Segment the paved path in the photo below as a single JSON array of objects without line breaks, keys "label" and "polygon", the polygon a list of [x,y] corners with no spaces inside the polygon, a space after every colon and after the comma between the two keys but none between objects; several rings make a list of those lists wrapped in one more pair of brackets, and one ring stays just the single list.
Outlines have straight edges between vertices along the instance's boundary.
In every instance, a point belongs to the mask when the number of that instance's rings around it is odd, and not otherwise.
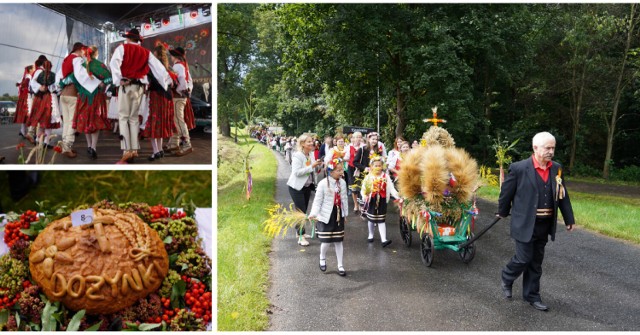
[{"label": "paved path", "polygon": [[[394,241],[388,248],[381,248],[378,234],[374,244],[366,243],[367,231],[365,222],[353,215],[348,216],[344,246],[344,264],[348,276],[338,277],[334,249],[329,249],[327,273],[318,270],[319,242],[315,238],[306,249],[297,245],[292,231],[284,238],[275,239],[272,246],[269,297],[271,304],[271,331],[550,331],[589,331],[640,330],[640,247],[579,229],[571,233],[560,229],[555,242],[547,244],[541,295],[551,309],[548,313],[536,311],[521,299],[521,278],[514,285],[514,298],[510,301],[502,300],[499,286],[501,267],[513,256],[514,246],[509,236],[508,220],[503,220],[478,240],[476,257],[469,265],[462,263],[456,253],[449,251],[436,251],[432,268],[425,267],[420,260],[417,233],[413,232],[414,242],[410,247],[404,246],[399,235],[398,216],[392,213],[388,217],[388,236]],[[291,167],[277,154],[279,163],[276,200],[286,205],[291,202],[286,185]],[[491,221],[497,205],[481,200],[478,204],[481,213],[475,231],[480,230]]]}]

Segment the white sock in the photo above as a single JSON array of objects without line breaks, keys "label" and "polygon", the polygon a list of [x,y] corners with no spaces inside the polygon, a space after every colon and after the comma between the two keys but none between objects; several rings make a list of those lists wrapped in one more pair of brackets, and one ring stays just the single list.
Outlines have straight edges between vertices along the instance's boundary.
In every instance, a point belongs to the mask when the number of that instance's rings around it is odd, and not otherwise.
[{"label": "white sock", "polygon": [[52,131],[51,129],[45,129],[44,133],[45,135],[45,137],[43,141],[45,146],[46,145],[49,144],[49,141]]},{"label": "white sock", "polygon": [[151,143],[153,150],[154,155],[155,153],[159,152],[157,141],[157,139],[153,138],[149,139],[151,140]]},{"label": "white sock", "polygon": [[375,230],[374,223],[370,221],[368,221],[368,230],[369,232],[368,239],[370,239],[374,238],[374,232]]},{"label": "white sock", "polygon": [[336,252],[338,267],[343,267],[343,242],[334,242],[334,244]]},{"label": "white sock", "polygon": [[91,137],[92,141],[91,142],[91,148],[95,150],[96,148],[99,135],[99,131],[97,131],[93,133],[92,132]]},{"label": "white sock", "polygon": [[90,148],[92,147],[92,141],[91,134],[87,133],[85,133],[86,143],[87,141],[87,147]]},{"label": "white sock", "polygon": [[328,243],[321,243],[320,252],[320,264],[322,265],[326,265],[326,254],[330,244]]},{"label": "white sock", "polygon": [[23,135],[27,135],[27,129],[26,124],[23,123],[21,126],[21,130],[20,131]]},{"label": "white sock", "polygon": [[160,152],[162,150],[163,144],[163,138],[159,138],[158,140],[157,138],[157,144]]},{"label": "white sock", "polygon": [[379,223],[378,226],[381,239],[381,242],[385,242],[387,241],[386,234],[386,224],[384,223]]}]

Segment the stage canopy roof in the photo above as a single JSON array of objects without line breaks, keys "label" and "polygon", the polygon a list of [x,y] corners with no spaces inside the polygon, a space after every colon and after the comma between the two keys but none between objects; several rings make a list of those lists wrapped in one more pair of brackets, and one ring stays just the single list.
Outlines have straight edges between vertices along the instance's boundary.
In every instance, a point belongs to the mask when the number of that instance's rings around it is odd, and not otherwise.
[{"label": "stage canopy roof", "polygon": [[205,7],[210,8],[211,3],[190,3],[182,4],[160,3],[50,3],[41,3],[40,5],[51,9],[68,17],[99,29],[103,29],[105,22],[111,22],[114,26],[108,28],[122,31],[127,30],[131,27],[131,24],[138,24],[141,22],[149,22],[150,18],[155,21],[159,21],[165,18]]}]

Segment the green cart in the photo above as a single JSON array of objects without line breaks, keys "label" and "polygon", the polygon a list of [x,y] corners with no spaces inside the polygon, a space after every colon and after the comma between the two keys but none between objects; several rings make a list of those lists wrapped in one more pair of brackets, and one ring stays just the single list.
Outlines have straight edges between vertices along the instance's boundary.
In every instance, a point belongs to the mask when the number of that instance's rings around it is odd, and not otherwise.
[{"label": "green cart", "polygon": [[[435,250],[449,249],[457,252],[459,256],[464,263],[469,263],[474,258],[476,251],[474,243],[465,243],[474,237],[475,218],[478,214],[475,205],[471,204],[460,206],[459,217],[446,217],[441,213],[429,210],[421,212],[419,217],[408,218],[401,214],[399,223],[401,236],[405,245],[410,246],[412,242],[412,232],[417,230],[420,242],[420,254],[422,262],[427,266],[431,266],[433,259]],[[417,229],[419,219],[425,222],[421,229]],[[464,243],[464,247],[459,247]]]}]

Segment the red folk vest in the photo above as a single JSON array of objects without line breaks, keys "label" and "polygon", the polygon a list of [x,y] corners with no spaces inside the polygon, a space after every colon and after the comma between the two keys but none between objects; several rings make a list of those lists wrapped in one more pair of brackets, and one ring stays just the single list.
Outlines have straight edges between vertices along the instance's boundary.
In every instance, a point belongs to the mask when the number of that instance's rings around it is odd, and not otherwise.
[{"label": "red folk vest", "polygon": [[121,67],[122,77],[132,79],[140,79],[147,75],[150,69],[148,63],[150,51],[137,44],[125,43],[127,44],[123,44],[124,50],[124,55]]}]

